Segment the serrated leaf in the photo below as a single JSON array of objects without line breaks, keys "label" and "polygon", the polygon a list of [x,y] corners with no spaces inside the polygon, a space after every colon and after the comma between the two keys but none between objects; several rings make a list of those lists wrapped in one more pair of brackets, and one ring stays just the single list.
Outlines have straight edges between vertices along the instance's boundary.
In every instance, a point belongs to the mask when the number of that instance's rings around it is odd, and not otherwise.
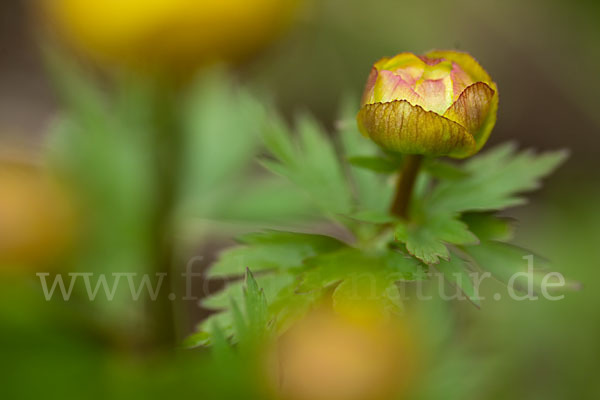
[{"label": "serrated leaf", "polygon": [[480,240],[484,241],[489,240],[504,241],[508,241],[512,239],[514,232],[514,225],[515,221],[511,219],[498,217],[490,213],[467,213],[462,215],[461,220],[467,224],[470,231],[474,233]]},{"label": "serrated leaf", "polygon": [[364,252],[358,249],[350,248],[316,257],[307,261],[307,271],[303,276],[300,284],[296,290],[300,293],[320,293],[335,284],[333,297],[334,307],[338,312],[351,313],[357,316],[363,312],[385,315],[398,312],[402,309],[400,295],[395,282],[423,279],[425,275],[421,267],[415,260],[395,251]]},{"label": "serrated leaf", "polygon": [[474,210],[496,210],[521,204],[525,201],[519,194],[538,188],[542,178],[550,173],[567,158],[567,152],[563,151],[549,152],[537,155],[529,151],[516,152],[515,146],[510,144],[498,147],[484,154],[471,158],[464,166],[464,171],[469,174],[466,178],[456,181],[443,182],[435,188],[427,204],[429,211],[453,213]]},{"label": "serrated leaf", "polygon": [[251,329],[257,330],[266,326],[267,320],[267,302],[264,290],[260,288],[257,282],[249,269],[247,269],[245,281],[245,288],[244,292],[245,296],[246,313]]},{"label": "serrated leaf", "polygon": [[272,270],[287,269],[301,266],[304,259],[323,252],[333,251],[346,245],[336,239],[323,235],[278,231],[267,231],[262,233],[254,233],[243,236],[238,240],[244,245],[223,251],[218,260],[211,268],[208,273],[208,277],[218,277],[236,275],[241,276],[248,267],[255,272],[266,270]]},{"label": "serrated leaf", "polygon": [[473,284],[472,278],[470,275],[471,272],[467,265],[465,260],[462,259],[457,255],[453,253],[449,261],[442,260],[434,267],[443,274],[445,280],[453,286],[458,288],[470,301],[478,307],[480,306],[480,300],[477,292]]},{"label": "serrated leaf", "polygon": [[[212,295],[202,300],[202,306],[209,309],[218,310],[229,309],[232,300],[239,304],[245,304],[244,299],[244,288],[245,284],[244,280],[238,280],[227,284],[223,290]],[[287,273],[269,273],[256,276],[256,280],[262,289],[267,300],[273,299],[282,288],[294,281],[294,277]],[[224,328],[224,324],[220,325]]]},{"label": "serrated leaf", "polygon": [[445,243],[461,245],[478,243],[477,237],[469,231],[467,225],[450,215],[442,214],[437,215],[428,216],[422,221],[414,223],[409,223],[401,222],[396,225],[395,232],[395,236],[396,240],[405,244],[409,253],[427,264],[437,264],[440,258],[445,260],[449,259],[450,255]]},{"label": "serrated leaf", "polygon": [[288,179],[308,194],[314,203],[323,211],[332,216],[349,212],[351,208],[351,192],[340,161],[331,142],[315,120],[306,114],[297,119],[297,137],[293,138],[291,132],[281,123],[274,124],[269,123],[264,132],[264,143],[276,159],[275,161],[263,160],[263,165],[271,171]]},{"label": "serrated leaf", "polygon": [[348,248],[312,258],[306,261],[307,270],[303,275],[298,291],[302,292],[322,289],[347,278],[353,274],[360,273],[367,275],[372,273],[383,274],[396,281],[410,281],[423,278],[423,271],[419,263],[415,260],[398,252],[388,250],[368,253],[354,248]]},{"label": "serrated leaf", "polygon": [[267,327],[268,317],[268,300],[276,298],[281,290],[289,285],[294,281],[294,277],[288,274],[281,273],[254,277],[251,273],[248,273],[244,280],[230,283],[220,292],[203,300],[202,306],[211,309],[220,311],[210,316],[198,325],[197,330],[201,332],[210,332],[215,323],[226,337],[233,337],[246,343],[253,341],[260,337]]},{"label": "serrated leaf", "polygon": [[[537,291],[546,275],[549,271],[547,262],[543,259],[539,257],[535,257],[531,251],[505,243],[490,241],[486,241],[477,246],[473,246],[465,247],[464,250],[477,264],[482,270],[491,272],[492,276],[504,283],[509,283],[513,278],[513,285],[515,289],[527,292],[531,289]],[[574,290],[578,289],[580,285],[576,282],[566,282],[564,290]],[[532,257],[533,263],[530,270],[530,257]],[[532,287],[528,287],[530,278]]]}]

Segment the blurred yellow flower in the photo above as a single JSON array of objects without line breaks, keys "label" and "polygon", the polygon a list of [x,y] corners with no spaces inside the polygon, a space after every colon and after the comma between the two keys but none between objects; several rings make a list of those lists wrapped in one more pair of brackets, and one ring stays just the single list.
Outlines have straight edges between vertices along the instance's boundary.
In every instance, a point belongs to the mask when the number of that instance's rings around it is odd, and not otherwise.
[{"label": "blurred yellow flower", "polygon": [[359,127],[362,133],[384,148],[406,154],[419,154],[435,156],[468,157],[478,152],[487,140],[495,123],[498,104],[498,89],[486,71],[468,54],[455,51],[432,51],[420,57],[410,53],[401,53],[392,58],[383,58],[374,64],[363,95],[362,106],[357,117]]},{"label": "blurred yellow flower", "polygon": [[238,61],[255,53],[275,38],[290,21],[299,0],[40,0],[49,19],[56,27],[58,31],[77,47],[99,61],[148,69],[185,70],[193,69],[200,64],[215,61]]},{"label": "blurred yellow flower", "polygon": [[284,400],[380,400],[397,399],[401,395],[407,393],[418,368],[415,342],[410,333],[410,329],[400,324],[397,319],[394,323],[382,322],[365,324],[326,309],[320,309],[313,312],[290,328],[282,337],[277,345],[274,365],[278,365],[278,372],[273,380],[280,398]]},{"label": "blurred yellow flower", "polygon": [[64,253],[73,239],[75,220],[73,204],[63,187],[40,168],[25,163],[0,160],[0,271],[6,266],[46,264],[51,262]]}]

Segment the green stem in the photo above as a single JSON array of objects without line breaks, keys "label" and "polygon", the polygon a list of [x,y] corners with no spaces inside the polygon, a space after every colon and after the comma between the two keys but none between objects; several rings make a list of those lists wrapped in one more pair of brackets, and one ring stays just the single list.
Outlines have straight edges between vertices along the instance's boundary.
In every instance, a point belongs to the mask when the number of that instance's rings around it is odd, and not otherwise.
[{"label": "green stem", "polygon": [[175,117],[175,94],[169,90],[162,89],[155,93],[154,117],[155,125],[154,158],[156,191],[154,219],[152,229],[152,251],[153,273],[164,275],[160,292],[155,300],[149,299],[148,309],[151,332],[150,337],[152,347],[158,349],[171,349],[176,345],[176,325],[173,302],[169,297],[173,287],[171,276],[173,272],[174,254],[175,246],[172,219],[176,204],[176,200],[181,144],[180,130]]},{"label": "green stem", "polygon": [[398,176],[395,195],[391,205],[390,212],[394,215],[406,220],[409,220],[409,209],[413,190],[417,175],[422,162],[423,156],[419,155],[406,155],[403,165]]}]

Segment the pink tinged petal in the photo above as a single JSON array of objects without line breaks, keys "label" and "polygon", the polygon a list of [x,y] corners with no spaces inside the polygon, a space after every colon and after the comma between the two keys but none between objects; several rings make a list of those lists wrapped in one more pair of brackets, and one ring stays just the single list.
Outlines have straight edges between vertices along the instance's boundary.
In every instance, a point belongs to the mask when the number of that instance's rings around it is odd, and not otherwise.
[{"label": "pink tinged petal", "polygon": [[419,104],[426,110],[435,112],[441,115],[452,105],[453,97],[452,82],[450,76],[444,77],[446,78],[435,80],[428,80],[418,83],[415,90],[421,97],[424,100]]},{"label": "pink tinged petal", "polygon": [[434,60],[437,61],[435,64],[427,65],[424,70],[421,80],[437,80],[442,79],[450,75],[453,67],[452,62],[448,61],[440,60]]},{"label": "pink tinged petal", "polygon": [[390,71],[402,77],[404,81],[412,85],[422,77],[426,64],[417,56],[411,53],[401,53],[390,59],[385,58],[377,62],[374,67],[381,71],[385,70]]},{"label": "pink tinged petal", "polygon": [[405,101],[392,101],[394,102],[369,104],[362,107],[357,116],[358,125],[361,132],[385,149],[406,154],[421,154],[435,156],[441,156],[446,155],[459,158],[465,157],[475,152],[476,143],[471,134],[467,132],[463,126],[435,113],[426,111],[421,106],[414,106]]},{"label": "pink tinged petal", "polygon": [[485,144],[495,124],[498,104],[498,98],[497,91],[493,89],[488,85],[482,82],[478,82],[465,89],[454,104],[448,109],[443,116],[463,126],[467,131],[473,135],[477,144],[477,152]]},{"label": "pink tinged petal", "polygon": [[418,104],[423,101],[420,96],[412,89],[411,85],[402,79],[403,78],[389,71],[380,71],[374,90],[374,102],[388,102],[396,100],[405,100],[413,104]]},{"label": "pink tinged petal", "polygon": [[373,67],[370,72],[361,100],[361,105],[373,103],[374,101],[373,97],[374,95],[374,90],[376,82],[377,82],[378,74],[377,68]]},{"label": "pink tinged petal", "polygon": [[475,83],[473,80],[457,63],[453,62],[452,65],[452,70],[450,74],[452,80],[453,86],[453,101],[457,100],[462,92],[469,86]]},{"label": "pink tinged petal", "polygon": [[472,56],[467,53],[449,50],[435,50],[428,53],[426,56],[432,58],[442,58],[453,62],[459,65],[462,70],[467,73],[473,82],[484,82],[491,86],[494,86],[490,76]]}]

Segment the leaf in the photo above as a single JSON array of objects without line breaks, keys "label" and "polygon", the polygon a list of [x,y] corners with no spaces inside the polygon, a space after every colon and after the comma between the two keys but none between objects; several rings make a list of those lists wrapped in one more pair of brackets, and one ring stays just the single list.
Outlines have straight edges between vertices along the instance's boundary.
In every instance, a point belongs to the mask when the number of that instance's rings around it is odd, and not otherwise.
[{"label": "leaf", "polygon": [[[250,181],[243,183],[235,181],[231,183],[225,192],[214,198],[213,202],[221,202],[220,206],[213,205],[209,206],[216,211],[210,217],[223,221],[260,222],[274,222],[279,224],[283,221],[305,221],[309,219],[316,219],[317,212],[301,191],[291,183],[273,175],[264,177],[255,177]],[[232,201],[223,202],[223,198],[230,198],[241,199],[241,201]]]},{"label": "leaf", "polygon": [[339,313],[349,315],[356,319],[368,320],[400,314],[403,310],[402,297],[397,285],[391,275],[381,274],[374,274],[368,281],[361,273],[355,273],[350,275],[336,287],[332,296],[334,310]]},{"label": "leaf", "polygon": [[401,222],[396,225],[395,232],[395,237],[397,241],[404,243],[409,253],[427,264],[437,264],[440,258],[445,260],[449,260],[450,255],[445,243],[448,243],[461,245],[478,243],[478,238],[469,231],[467,225],[450,215],[442,214],[432,216],[428,216],[423,221],[416,223],[407,223]]},{"label": "leaf", "polygon": [[481,241],[489,240],[508,241],[513,238],[515,221],[508,218],[501,218],[489,213],[467,213],[462,215],[461,220],[467,224],[470,231],[474,233]]},{"label": "leaf", "polygon": [[469,175],[458,166],[445,162],[436,159],[434,160],[429,160],[424,164],[424,168],[432,177],[448,180],[458,180],[466,177]]},{"label": "leaf", "polygon": [[472,158],[463,166],[468,176],[461,180],[443,182],[436,187],[427,203],[427,208],[433,212],[446,212],[453,213],[474,210],[495,210],[522,204],[525,200],[518,194],[539,188],[541,178],[549,174],[567,158],[567,151],[548,152],[537,156],[530,151],[524,151],[517,153],[514,145],[508,144],[496,148],[484,154]]},{"label": "leaf", "polygon": [[402,309],[400,294],[396,285],[396,281],[408,281],[425,278],[424,272],[418,263],[413,259],[407,257],[400,253],[391,250],[368,253],[358,249],[348,248],[339,251],[318,256],[307,261],[307,269],[297,289],[298,293],[321,293],[329,287],[336,286],[333,295],[334,307],[338,312],[357,314],[364,312],[386,315],[398,312]]},{"label": "leaf", "polygon": [[267,323],[267,302],[264,290],[260,288],[257,282],[249,269],[247,269],[245,281],[245,292],[246,313],[248,320],[250,329],[253,330],[258,331],[265,328]]},{"label": "leaf", "polygon": [[264,160],[261,164],[274,173],[284,176],[304,191],[321,210],[332,216],[349,212],[351,208],[351,193],[339,159],[331,142],[315,120],[306,114],[298,118],[296,126],[298,137],[294,138],[285,125],[277,120],[268,122],[264,132],[263,139],[265,144],[276,160]]},{"label": "leaf", "polygon": [[274,299],[282,289],[291,284],[295,279],[287,273],[271,274],[255,277],[248,271],[244,280],[230,283],[220,292],[203,300],[202,306],[211,309],[221,310],[210,316],[199,324],[197,328],[198,332],[210,332],[213,325],[217,324],[225,336],[248,342],[253,341],[263,334],[267,326],[268,318],[267,308],[269,299]]},{"label": "leaf", "polygon": [[363,273],[367,276],[372,273],[381,273],[385,274],[394,281],[410,281],[423,278],[423,271],[417,261],[398,252],[389,250],[373,252],[367,252],[353,248],[346,248],[334,252],[321,255],[307,260],[306,265],[307,270],[302,276],[302,281],[298,288],[300,292],[322,289],[342,280],[355,273]]},{"label": "leaf", "polygon": [[[514,288],[523,292],[527,292],[531,290],[538,291],[544,278],[549,271],[547,262],[543,259],[539,257],[535,257],[531,251],[515,246],[509,244],[491,241],[485,241],[478,246],[466,247],[463,249],[477,264],[482,270],[490,272],[492,276],[504,283],[510,283],[512,278]],[[579,288],[579,283],[575,282],[566,282],[564,290],[575,290]],[[530,267],[530,256],[533,263]]]},{"label": "leaf", "polygon": [[228,365],[234,364],[235,354],[232,347],[230,345],[227,334],[223,330],[218,323],[214,322],[211,326],[210,334],[211,338],[212,350],[212,354],[215,360],[220,368],[227,368]]},{"label": "leaf", "polygon": [[375,224],[385,224],[395,222],[399,219],[390,214],[373,210],[365,210],[361,211],[349,215],[350,218],[355,219],[359,221],[364,222]]},{"label": "leaf", "polygon": [[181,347],[188,349],[192,349],[194,348],[207,346],[210,342],[211,336],[209,333],[203,332],[196,332],[186,337],[182,343]]},{"label": "leaf", "polygon": [[[260,130],[265,118],[265,110],[260,101],[246,92],[234,86],[232,80],[225,71],[213,69],[204,73],[191,88],[180,109],[183,137],[180,145],[181,151],[180,197],[181,201],[178,212],[179,219],[183,220],[193,217],[211,217],[222,212],[222,209],[240,197],[231,196],[227,189],[234,183],[241,183],[248,174],[249,166],[253,161],[260,145]],[[217,197],[212,201],[207,201],[212,197]]]},{"label": "leaf", "polygon": [[[63,54],[46,52],[49,70],[63,107],[58,123],[51,130],[48,142],[51,165],[64,176],[77,194],[85,222],[85,238],[65,268],[77,272],[92,272],[100,274],[123,273],[144,273],[150,264],[153,251],[148,244],[151,240],[156,192],[155,181],[152,176],[155,169],[153,157],[155,153],[153,138],[156,133],[149,101],[127,103],[120,100],[119,96],[105,93],[96,82],[93,76]],[[125,286],[119,285],[112,302],[101,296],[93,304],[93,312],[98,318],[125,323],[136,323],[127,317],[131,311],[131,297]],[[134,85],[128,85],[123,90],[135,95],[145,90]]]},{"label": "leaf", "polygon": [[387,159],[382,157],[372,156],[355,156],[348,159],[349,163],[354,166],[375,172],[380,173],[388,174],[396,172],[399,168],[401,164],[395,160]]},{"label": "leaf", "polygon": [[[232,300],[238,304],[245,304],[244,297],[245,283],[244,279],[227,283],[224,289],[202,300],[202,306],[209,309],[216,310],[229,310]],[[294,277],[287,273],[270,273],[256,276],[256,280],[262,289],[267,300],[271,300],[275,298],[280,290],[294,281]],[[226,327],[223,323],[222,328]]]},{"label": "leaf", "polygon": [[480,300],[477,292],[473,284],[472,278],[470,275],[470,271],[465,261],[456,254],[452,254],[452,256],[448,261],[442,260],[436,265],[436,269],[442,273],[447,282],[461,290],[462,293],[474,304],[478,307],[480,307]]},{"label": "leaf", "polygon": [[278,231],[267,231],[262,233],[255,233],[242,236],[239,240],[242,245],[222,252],[218,260],[209,270],[208,276],[212,278],[235,275],[241,276],[247,268],[255,271],[288,269],[301,266],[304,260],[320,253],[334,250],[346,246],[341,241],[327,236],[302,233]]},{"label": "leaf", "polygon": [[[355,209],[364,210],[372,210],[380,212],[386,212],[392,197],[393,191],[393,186],[384,180],[383,177],[374,175],[372,172],[356,166],[348,165],[347,172],[352,184]],[[359,107],[358,102],[350,98],[346,98],[342,105],[338,124],[338,130],[337,137],[339,137],[345,158],[348,159],[355,157],[376,157],[380,152],[379,148],[371,141],[363,137],[358,130],[356,119],[356,113]],[[392,158],[392,154],[387,157]]]}]

